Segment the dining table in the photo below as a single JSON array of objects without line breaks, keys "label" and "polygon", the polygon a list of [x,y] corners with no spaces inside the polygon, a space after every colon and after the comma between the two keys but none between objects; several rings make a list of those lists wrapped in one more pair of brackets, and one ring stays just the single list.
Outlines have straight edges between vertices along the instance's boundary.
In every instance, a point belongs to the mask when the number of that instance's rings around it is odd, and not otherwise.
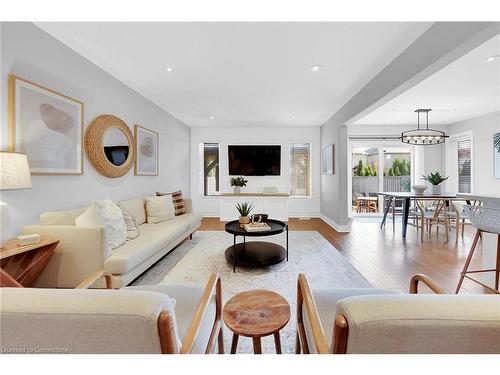
[{"label": "dining table", "polygon": [[[444,192],[437,194],[428,193],[418,194],[414,192],[378,192],[377,195],[387,198],[385,204],[383,217],[380,225],[381,229],[385,223],[387,215],[394,199],[401,199],[403,203],[402,208],[402,238],[406,238],[408,222],[411,200],[439,200],[444,201],[448,205],[450,200],[457,199],[457,193]],[[458,198],[466,200],[467,204],[470,204],[470,199]]]}]

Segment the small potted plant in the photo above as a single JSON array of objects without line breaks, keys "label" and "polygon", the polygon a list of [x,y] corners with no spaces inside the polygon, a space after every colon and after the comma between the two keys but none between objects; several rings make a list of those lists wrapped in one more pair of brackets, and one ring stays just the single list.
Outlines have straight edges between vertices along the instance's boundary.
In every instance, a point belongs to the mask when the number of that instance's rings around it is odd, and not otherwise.
[{"label": "small potted plant", "polygon": [[240,224],[246,224],[250,223],[250,213],[254,207],[254,205],[247,202],[242,202],[244,203],[239,203],[235,205],[239,213],[240,214],[239,219]]},{"label": "small potted plant", "polygon": [[242,176],[238,177],[234,177],[230,179],[230,184],[232,188],[234,185],[234,192],[235,194],[239,194],[241,191],[241,187],[244,187],[248,181],[249,180],[245,180]]},{"label": "small potted plant", "polygon": [[423,177],[421,178],[431,184],[431,194],[441,194],[441,187],[439,184],[448,179],[448,175],[447,177],[442,176],[439,172],[432,173],[432,171],[430,174],[421,176]]}]

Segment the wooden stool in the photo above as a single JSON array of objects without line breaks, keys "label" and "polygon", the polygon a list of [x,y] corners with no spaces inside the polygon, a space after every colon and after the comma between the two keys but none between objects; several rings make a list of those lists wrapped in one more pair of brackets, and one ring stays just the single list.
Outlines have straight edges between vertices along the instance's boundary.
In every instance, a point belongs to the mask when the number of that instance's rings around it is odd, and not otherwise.
[{"label": "wooden stool", "polygon": [[223,320],[228,327],[233,333],[231,348],[231,354],[235,354],[237,347],[239,336],[249,337],[253,339],[253,348],[255,354],[262,354],[261,341],[261,337],[274,335],[276,350],[278,354],[282,354],[279,331],[287,324],[290,318],[290,307],[287,301],[280,295],[274,292],[263,290],[253,290],[240,293],[232,297],[225,305],[223,311]]},{"label": "wooden stool", "polygon": [[[500,280],[500,234],[498,234],[497,241],[496,265],[495,269],[485,269],[469,271],[468,268],[472,259],[478,241],[482,233],[493,233],[477,229],[472,245],[465,263],[456,289],[455,293],[458,294],[461,288],[464,278],[466,278],[480,285],[496,294],[500,294],[499,286]],[[467,275],[471,273],[483,273],[485,272],[495,272],[495,286],[496,287],[492,288],[477,280]]]},{"label": "wooden stool", "polygon": [[[472,245],[462,271],[455,293],[459,293],[460,289],[465,278],[481,285],[487,289],[497,294],[500,294],[499,286],[500,280],[500,209],[492,207],[467,205],[465,207],[468,217],[471,222],[477,229]],[[497,240],[496,263],[494,269],[485,269],[469,271],[468,269],[474,253],[478,241],[482,234],[483,233],[488,233],[497,234]],[[492,288],[477,280],[467,275],[473,273],[483,273],[485,272],[495,272],[495,286]]]}]

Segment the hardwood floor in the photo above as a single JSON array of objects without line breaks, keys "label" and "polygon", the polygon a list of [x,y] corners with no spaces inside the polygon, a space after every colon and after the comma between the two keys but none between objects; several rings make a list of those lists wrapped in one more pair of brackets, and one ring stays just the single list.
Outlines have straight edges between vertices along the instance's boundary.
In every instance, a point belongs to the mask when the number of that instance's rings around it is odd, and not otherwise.
[{"label": "hardwood floor", "polygon": [[[468,253],[474,232],[473,228],[467,227],[463,238],[459,236],[459,240],[456,244],[454,234],[450,235],[450,240],[447,244],[444,236],[441,232],[439,238],[434,234],[430,237],[426,236],[422,243],[415,228],[409,227],[406,241],[401,238],[400,227],[396,225],[396,233],[392,232],[392,225],[388,224],[384,229],[380,229],[378,223],[353,221],[351,233],[340,233],[336,231],[320,219],[299,220],[290,218],[289,225],[290,231],[318,231],[343,254],[346,259],[376,287],[399,289],[408,293],[410,277],[418,272],[428,275],[449,292],[454,292],[458,281],[459,275]],[[224,230],[224,223],[217,218],[204,218],[200,230]],[[485,289],[471,281],[465,280],[461,291],[468,293],[486,293]],[[479,246],[470,268],[481,268],[481,247]]]}]

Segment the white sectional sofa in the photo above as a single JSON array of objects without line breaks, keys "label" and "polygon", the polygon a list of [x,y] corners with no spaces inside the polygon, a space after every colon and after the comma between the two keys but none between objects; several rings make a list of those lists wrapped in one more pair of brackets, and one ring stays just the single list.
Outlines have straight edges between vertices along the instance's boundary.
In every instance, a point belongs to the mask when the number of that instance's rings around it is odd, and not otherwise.
[{"label": "white sectional sofa", "polygon": [[22,233],[38,233],[44,238],[56,239],[60,240],[59,245],[35,284],[36,287],[54,287],[73,288],[90,275],[99,270],[104,270],[112,274],[114,287],[119,288],[128,284],[132,281],[199,228],[201,221],[201,216],[193,213],[190,199],[185,199],[186,214],[158,224],[146,224],[145,201],[143,197],[117,202],[132,214],[141,234],[136,238],[111,251],[103,245],[103,229],[96,227],[75,227],[75,218],[84,212],[87,207],[57,212],[47,212],[40,215],[40,223],[22,228]]}]

